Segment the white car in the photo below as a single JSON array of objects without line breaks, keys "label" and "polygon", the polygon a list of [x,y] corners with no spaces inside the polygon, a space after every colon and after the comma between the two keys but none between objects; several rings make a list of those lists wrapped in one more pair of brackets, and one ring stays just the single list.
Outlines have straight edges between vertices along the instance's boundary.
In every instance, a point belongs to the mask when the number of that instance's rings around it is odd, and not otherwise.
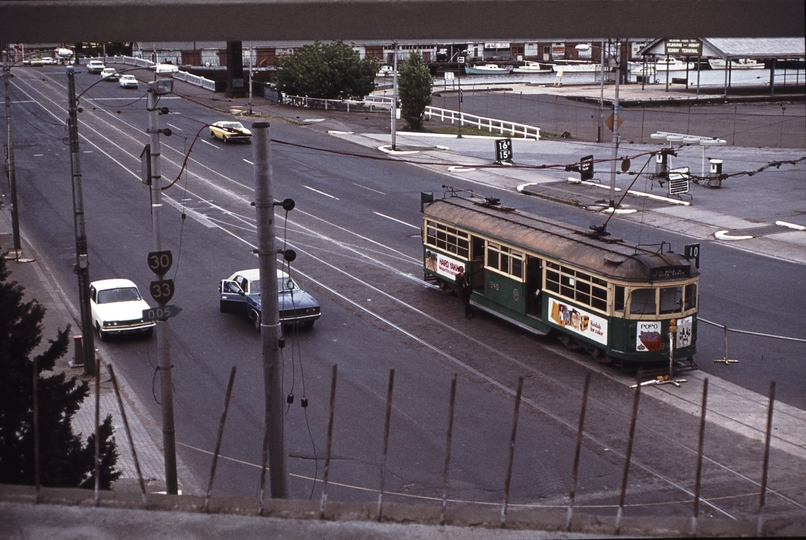
[{"label": "white car", "polygon": [[86,64],[86,68],[88,73],[100,73],[106,68],[103,62],[96,60],[91,60]]},{"label": "white car", "polygon": [[156,64],[155,68],[156,74],[172,74],[178,72],[178,66],[171,64]]},{"label": "white car", "polygon": [[90,283],[90,301],[92,321],[101,341],[107,340],[108,336],[115,334],[136,333],[142,332],[150,336],[156,323],[144,320],[143,311],[151,308],[142,297],[135,283],[127,279],[106,279]]},{"label": "white car", "polygon": [[125,74],[120,77],[119,83],[120,87],[127,88],[135,88],[135,89],[139,88],[139,83],[137,79],[132,75]]},{"label": "white car", "polygon": [[101,77],[103,80],[113,82],[119,80],[120,74],[116,72],[115,68],[104,68],[101,73]]}]

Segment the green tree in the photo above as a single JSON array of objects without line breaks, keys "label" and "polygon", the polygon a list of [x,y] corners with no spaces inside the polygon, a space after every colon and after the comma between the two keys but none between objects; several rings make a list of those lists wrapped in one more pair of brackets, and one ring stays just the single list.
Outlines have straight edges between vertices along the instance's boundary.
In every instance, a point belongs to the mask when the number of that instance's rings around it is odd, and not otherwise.
[{"label": "green tree", "polygon": [[325,45],[318,41],[295,51],[292,55],[282,56],[277,59],[278,70],[276,81],[278,89],[285,94],[330,99],[363,98],[374,90],[374,79],[378,69],[377,60],[370,58],[361,59],[359,53],[340,40]]},{"label": "green tree", "polygon": [[[23,302],[23,287],[15,281],[8,282],[7,261],[0,256],[0,483],[33,485],[35,481],[34,458],[33,395],[33,380],[34,362],[28,357],[41,342],[42,320],[46,309],[35,301]],[[64,373],[42,376],[43,372],[53,370],[56,361],[68,351],[68,327],[63,331],[59,331],[55,340],[49,340],[50,345],[40,354],[36,356],[38,384],[38,416],[40,460],[40,478],[42,486],[95,488],[94,473],[95,438],[92,434],[83,445],[80,437],[73,434],[71,420],[89,392],[88,382],[77,383],[75,376],[68,380]],[[121,473],[115,469],[118,453],[110,416],[106,416],[100,428],[101,470],[100,487],[108,490]]]},{"label": "green tree", "polygon": [[413,131],[421,130],[423,125],[425,108],[432,103],[432,78],[428,67],[424,64],[420,55],[414,53],[400,66],[399,71],[398,91],[401,104],[401,116]]}]

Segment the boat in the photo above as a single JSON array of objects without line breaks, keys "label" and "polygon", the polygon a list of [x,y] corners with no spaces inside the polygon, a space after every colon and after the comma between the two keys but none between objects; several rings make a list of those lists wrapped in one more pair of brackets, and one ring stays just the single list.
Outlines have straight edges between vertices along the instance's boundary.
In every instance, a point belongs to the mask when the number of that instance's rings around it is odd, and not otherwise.
[{"label": "boat", "polygon": [[683,71],[696,69],[696,64],[692,62],[684,62],[678,59],[669,57],[662,57],[646,64],[639,64],[631,70],[631,73],[638,75],[643,75],[665,71]]},{"label": "boat", "polygon": [[601,72],[602,67],[601,64],[597,64],[581,60],[557,60],[552,65],[553,71],[558,72],[562,71],[564,73],[596,73]]},{"label": "boat", "polygon": [[552,72],[552,66],[547,64],[542,64],[538,62],[530,61],[524,61],[524,65],[513,68],[513,73],[548,73]]},{"label": "boat", "polygon": [[[753,59],[743,58],[730,61],[730,70],[741,70],[760,69],[764,69],[765,65]],[[722,59],[709,59],[708,62],[712,70],[726,70],[726,60]]]},{"label": "boat", "polygon": [[507,66],[500,66],[496,64],[478,64],[474,66],[465,66],[465,73],[471,75],[479,75],[502,74],[508,74],[512,72],[512,68]]}]

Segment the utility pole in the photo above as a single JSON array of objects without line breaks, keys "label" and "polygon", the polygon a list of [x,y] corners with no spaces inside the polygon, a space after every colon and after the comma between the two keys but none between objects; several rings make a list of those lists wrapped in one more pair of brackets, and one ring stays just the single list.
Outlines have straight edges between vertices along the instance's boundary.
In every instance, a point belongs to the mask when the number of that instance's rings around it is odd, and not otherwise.
[{"label": "utility pole", "polygon": [[[166,483],[167,494],[177,494],[178,490],[173,400],[172,369],[170,353],[170,333],[169,320],[156,320],[158,361],[161,379],[163,446]],[[149,113],[149,127],[150,141],[152,225],[154,238],[154,250],[159,253],[163,248],[161,185],[160,156],[160,132],[158,117],[160,113],[157,107],[160,96],[171,93],[173,80],[168,79],[159,79],[149,82],[147,98],[147,109]],[[152,290],[154,285],[161,282],[152,282]]]},{"label": "utility pole", "polygon": [[284,441],[284,400],[281,393],[282,383],[282,372],[280,364],[280,326],[278,300],[274,216],[274,198],[272,194],[272,176],[269,122],[254,122],[252,128],[254,137],[253,154],[255,177],[259,268],[262,310],[260,325],[264,372],[265,408],[265,428],[269,435],[269,459],[271,498],[288,498],[288,475],[286,453]]},{"label": "utility pole", "polygon": [[609,202],[609,206],[615,213],[615,189],[616,167],[616,161],[618,157],[619,135],[618,129],[619,120],[618,116],[619,110],[619,84],[621,76],[620,53],[620,45],[617,38],[615,44],[616,73],[615,84],[615,95],[613,105],[613,114],[612,147]]},{"label": "utility pole", "polygon": [[391,109],[391,141],[392,151],[396,150],[396,126],[397,114],[398,92],[398,62],[397,41],[394,45],[393,72],[393,101]]},{"label": "utility pole", "polygon": [[78,277],[79,299],[81,319],[83,363],[85,373],[94,375],[97,368],[96,363],[92,322],[89,293],[89,264],[86,239],[82,184],[82,177],[80,163],[79,141],[77,123],[77,101],[75,91],[74,66],[67,66],[68,86],[68,124],[70,147],[73,199],[75,232],[76,240],[76,263],[74,270]]},{"label": "utility pole", "polygon": [[10,91],[10,63],[8,55],[9,53],[7,47],[4,51],[5,58],[4,71],[5,102],[7,131],[7,143],[6,166],[10,190],[12,227],[13,247],[14,254],[16,259],[21,258],[21,247],[18,210],[16,186],[16,178],[13,139],[12,134],[11,104]]}]

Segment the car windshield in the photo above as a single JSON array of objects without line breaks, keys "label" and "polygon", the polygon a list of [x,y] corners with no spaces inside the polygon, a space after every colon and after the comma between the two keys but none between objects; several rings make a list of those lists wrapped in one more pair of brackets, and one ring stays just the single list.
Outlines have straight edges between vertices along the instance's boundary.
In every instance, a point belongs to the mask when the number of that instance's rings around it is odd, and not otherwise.
[{"label": "car windshield", "polygon": [[221,127],[233,129],[243,129],[243,128],[242,124],[235,122],[222,122],[220,125]]},{"label": "car windshield", "polygon": [[[277,287],[278,293],[286,293],[292,290],[298,290],[299,288],[295,281],[289,277],[277,277]],[[260,294],[260,280],[252,280],[249,285],[250,289],[249,294]]]},{"label": "car windshield", "polygon": [[98,304],[102,304],[132,301],[137,301],[141,299],[138,289],[134,287],[128,287],[126,288],[121,288],[104,290],[98,291]]}]

